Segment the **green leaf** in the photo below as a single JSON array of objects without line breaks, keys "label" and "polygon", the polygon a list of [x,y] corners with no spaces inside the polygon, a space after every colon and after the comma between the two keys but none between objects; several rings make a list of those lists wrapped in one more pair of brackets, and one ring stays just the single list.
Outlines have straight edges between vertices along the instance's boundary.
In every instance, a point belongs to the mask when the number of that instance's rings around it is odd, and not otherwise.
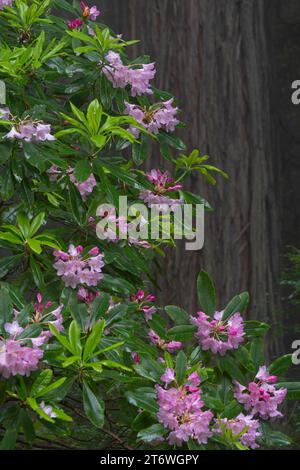
[{"label": "green leaf", "polygon": [[70,325],[69,330],[69,342],[71,346],[73,354],[79,356],[81,355],[82,345],[81,346],[80,333],[80,329],[77,322],[73,320]]},{"label": "green leaf", "polygon": [[84,160],[80,160],[76,165],[74,170],[76,178],[79,183],[84,183],[89,177],[92,171],[91,166],[88,160],[86,159]]},{"label": "green leaf", "polygon": [[138,408],[140,408],[156,415],[159,409],[157,402],[156,392],[152,389],[146,388],[142,388],[137,390],[125,392],[125,395],[130,404]]},{"label": "green leaf", "polygon": [[197,281],[197,287],[199,303],[203,310],[207,315],[212,316],[216,309],[216,294],[214,285],[208,274],[203,270],[199,275]]},{"label": "green leaf", "polygon": [[0,239],[7,241],[10,243],[18,245],[22,245],[23,243],[23,242],[20,238],[13,234],[9,232],[0,232]]},{"label": "green leaf", "polygon": [[264,323],[257,321],[246,321],[245,324],[245,328],[246,336],[249,337],[258,337],[264,335],[270,328],[270,326]]},{"label": "green leaf", "polygon": [[9,292],[6,288],[2,287],[1,286],[0,293],[0,330],[6,322],[9,322],[12,316],[12,310],[13,308],[9,293]]},{"label": "green leaf", "polygon": [[91,357],[96,348],[99,344],[105,327],[105,320],[102,320],[101,322],[95,325],[94,326],[86,342],[84,349],[83,356],[83,360],[86,361]]},{"label": "green leaf", "polygon": [[23,409],[21,412],[21,425],[22,425],[25,438],[28,443],[33,443],[36,437],[34,427],[33,421],[32,420],[28,413],[26,413]]},{"label": "green leaf", "polygon": [[90,324],[92,327],[94,323],[105,315],[108,310],[110,297],[107,293],[101,292],[99,296],[97,297],[96,298],[92,304],[91,309],[91,313]]},{"label": "green leaf", "polygon": [[6,276],[6,275],[9,271],[17,266],[21,263],[23,256],[23,254],[19,255],[3,257],[4,258],[0,260],[0,279]]},{"label": "green leaf", "polygon": [[28,245],[32,251],[36,253],[36,254],[40,254],[42,253],[42,249],[41,245],[39,241],[35,239],[28,239],[27,241]]},{"label": "green leaf", "polygon": [[224,410],[221,415],[221,418],[233,419],[237,417],[242,411],[244,407],[235,400],[231,400],[225,407]]},{"label": "green leaf", "polygon": [[176,324],[180,325],[184,325],[188,324],[190,318],[188,313],[184,310],[183,309],[176,306],[167,306],[166,305],[165,310],[168,315]]},{"label": "green leaf", "polygon": [[258,370],[259,366],[264,363],[264,342],[262,337],[256,337],[251,343],[250,350],[251,356],[255,365],[257,370]]},{"label": "green leaf", "polygon": [[255,366],[252,358],[250,353],[246,347],[241,346],[233,353],[234,355],[242,366],[251,372],[255,370]]},{"label": "green leaf", "polygon": [[148,137],[144,134],[143,133],[140,139],[140,142],[136,143],[138,142],[133,143],[132,148],[132,158],[135,164],[139,166],[140,165],[144,162],[147,156],[148,150]]},{"label": "green leaf", "polygon": [[182,326],[177,326],[169,330],[167,335],[170,340],[183,341],[187,341],[192,340],[195,336],[196,331],[196,327],[192,325],[180,325]]},{"label": "green leaf", "polygon": [[238,312],[243,313],[247,307],[249,303],[250,298],[248,292],[244,292],[244,293],[238,295],[233,298],[226,307],[223,314],[222,319],[222,321],[226,321],[228,319],[234,314]]},{"label": "green leaf", "polygon": [[292,360],[293,356],[292,354],[288,354],[283,356],[276,359],[269,367],[269,371],[271,375],[278,375],[280,376],[286,373],[293,365],[293,361]]},{"label": "green leaf", "polygon": [[42,397],[46,395],[46,394],[55,390],[63,385],[67,378],[63,377],[58,380],[40,390],[35,394],[35,398]]},{"label": "green leaf", "polygon": [[243,384],[244,386],[246,379],[244,375],[234,360],[234,359],[227,355],[228,356],[221,357],[217,357],[217,364],[220,371],[222,373],[226,372],[231,378],[231,379],[236,380],[242,384]]},{"label": "green leaf", "polygon": [[69,200],[71,208],[71,212],[72,212],[74,218],[79,225],[83,225],[85,218],[86,211],[85,210],[82,201],[82,199],[78,191],[74,185],[70,183],[69,186]]},{"label": "green leaf", "polygon": [[14,194],[15,189],[13,177],[11,170],[8,169],[5,173],[2,185],[1,186],[1,194],[4,201],[8,201]]},{"label": "green leaf", "polygon": [[49,324],[49,328],[54,335],[57,339],[64,347],[66,349],[72,354],[74,354],[74,351],[72,347],[66,337],[62,335],[60,335],[53,325]]},{"label": "green leaf", "polygon": [[83,382],[83,402],[85,414],[94,426],[101,429],[104,425],[104,403],[102,398],[96,396],[90,388],[86,382]]},{"label": "green leaf", "polygon": [[26,240],[29,236],[30,230],[30,222],[28,217],[23,213],[18,213],[17,218],[18,226],[22,233],[22,234]]},{"label": "green leaf", "polygon": [[88,127],[91,134],[94,135],[98,133],[103,113],[102,107],[98,100],[94,99],[90,104],[87,111],[87,115]]},{"label": "green leaf", "polygon": [[114,361],[108,360],[100,360],[102,361],[98,361],[98,363],[107,367],[110,368],[115,369],[113,368],[120,369],[126,371],[131,372],[131,369],[128,367],[122,364],[118,363]]},{"label": "green leaf", "polygon": [[145,442],[151,442],[156,440],[164,436],[168,433],[168,430],[161,424],[154,424],[148,428],[143,430],[138,433],[137,438],[142,441]]},{"label": "green leaf", "polygon": [[11,450],[15,449],[18,433],[18,429],[10,428],[6,430],[3,438],[0,443],[0,450]]},{"label": "green leaf", "polygon": [[187,368],[187,359],[185,353],[182,351],[180,351],[177,357],[176,362],[175,373],[176,371],[176,378],[179,385],[180,385],[184,382],[186,374]]},{"label": "green leaf", "polygon": [[111,276],[107,274],[104,274],[104,276],[101,282],[102,289],[109,292],[116,294],[122,294],[124,295],[129,294],[135,291],[135,288],[131,283],[124,279]]},{"label": "green leaf", "polygon": [[158,138],[161,144],[164,144],[174,148],[177,150],[185,151],[186,150],[186,146],[182,140],[170,133],[164,132],[165,131],[160,131]]},{"label": "green leaf", "polygon": [[286,388],[287,390],[287,397],[288,399],[299,400],[300,398],[300,382],[280,382],[276,384],[275,385],[277,389],[282,388]]},{"label": "green leaf", "polygon": [[30,270],[35,284],[38,288],[42,288],[44,285],[44,278],[41,270],[38,264],[35,260],[33,256],[31,256],[30,259]]},{"label": "green leaf", "polygon": [[30,225],[29,237],[31,238],[37,232],[44,222],[45,218],[45,213],[43,212],[39,214],[38,214],[32,221]]},{"label": "green leaf", "polygon": [[51,369],[46,369],[42,371],[34,382],[31,389],[31,396],[34,397],[43,389],[50,384],[50,383],[52,379],[53,373]]}]

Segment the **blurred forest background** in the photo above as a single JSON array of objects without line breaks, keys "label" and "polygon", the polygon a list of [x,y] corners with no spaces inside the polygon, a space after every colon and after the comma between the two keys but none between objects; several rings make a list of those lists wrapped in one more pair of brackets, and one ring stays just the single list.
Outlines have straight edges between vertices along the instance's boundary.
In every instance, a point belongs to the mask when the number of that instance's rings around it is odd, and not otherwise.
[{"label": "blurred forest background", "polygon": [[[147,53],[157,64],[157,85],[178,97],[182,120],[187,123],[187,128],[180,131],[190,150],[197,148],[204,154],[209,154],[213,163],[229,173],[230,181],[219,179],[216,187],[210,187],[200,176],[190,180],[190,188],[209,200],[216,210],[206,215],[205,248],[200,252],[186,252],[183,245],[169,251],[157,274],[160,290],[157,294],[161,304],[178,304],[191,311],[197,310],[195,279],[200,269],[204,268],[214,277],[219,293],[220,307],[239,291],[248,290],[252,295],[251,317],[271,323],[274,329],[268,339],[268,354],[291,353],[291,344],[297,337],[299,317],[297,307],[293,307],[288,299],[292,290],[282,286],[283,273],[291,266],[287,254],[289,245],[299,247],[300,217],[299,169],[300,165],[300,107],[291,104],[292,82],[300,78],[300,63],[297,59],[300,51],[300,0],[98,0],[93,2],[102,10],[102,21],[127,38],[138,38],[142,42],[132,48],[132,57]],[[159,167],[163,162],[154,150],[148,160],[150,168]]]}]

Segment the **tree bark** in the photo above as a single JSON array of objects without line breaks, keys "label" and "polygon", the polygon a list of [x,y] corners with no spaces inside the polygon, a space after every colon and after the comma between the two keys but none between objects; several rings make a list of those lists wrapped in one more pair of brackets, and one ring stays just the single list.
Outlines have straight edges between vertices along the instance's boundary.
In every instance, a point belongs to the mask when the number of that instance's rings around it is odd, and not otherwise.
[{"label": "tree bark", "polygon": [[[276,311],[280,305],[278,294],[278,278],[280,270],[280,224],[278,210],[279,195],[276,180],[279,162],[272,140],[273,131],[270,107],[271,70],[268,65],[268,48],[266,36],[265,0],[129,0],[102,0],[103,20],[127,37],[141,39],[142,44],[134,47],[134,54],[149,53],[157,63],[157,86],[171,92],[180,99],[181,117],[188,127],[180,133],[191,149],[198,148],[204,154],[209,153],[213,163],[229,173],[230,180],[226,181],[220,178],[216,187],[209,187],[201,177],[192,177],[188,188],[207,198],[215,208],[214,212],[206,215],[205,246],[202,252],[186,252],[183,244],[176,250],[169,252],[158,276],[158,282],[161,287],[159,298],[163,304],[178,304],[193,312],[197,309],[196,276],[201,269],[206,269],[215,280],[219,295],[220,309],[236,293],[247,290],[251,293],[252,302],[249,317],[271,323],[274,329],[279,326]],[[281,351],[281,338],[273,335],[269,350],[270,355]],[[153,168],[163,165],[160,155],[152,154],[149,165]]]}]

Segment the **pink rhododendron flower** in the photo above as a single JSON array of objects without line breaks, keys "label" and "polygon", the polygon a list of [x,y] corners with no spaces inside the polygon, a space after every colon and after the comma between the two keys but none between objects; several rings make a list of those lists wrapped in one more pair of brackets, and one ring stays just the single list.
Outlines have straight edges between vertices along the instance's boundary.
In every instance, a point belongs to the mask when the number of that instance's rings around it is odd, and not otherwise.
[{"label": "pink rhododendron flower", "polygon": [[239,436],[244,430],[244,432],[239,439],[242,445],[252,449],[256,449],[260,446],[256,443],[256,439],[260,437],[261,433],[258,430],[260,423],[251,416],[246,416],[242,413],[234,419],[228,420],[227,418],[219,420],[215,420],[216,422],[216,428],[214,429],[214,433],[221,434],[229,428],[232,432],[233,436]]},{"label": "pink rhododendron flower", "polygon": [[151,321],[153,316],[153,314],[157,312],[157,308],[151,304],[155,301],[155,297],[152,295],[147,295],[147,297],[142,289],[135,294],[131,294],[130,299],[130,300],[138,305],[140,311],[144,313],[146,321]]},{"label": "pink rhododendron flower", "polygon": [[174,371],[173,369],[167,368],[164,374],[161,378],[162,381],[167,385],[168,385],[174,381],[175,380],[175,376]]},{"label": "pink rhododendron flower", "polygon": [[[159,407],[157,415],[159,422],[171,431],[168,437],[168,441],[170,445],[176,445],[181,446],[191,439],[195,440],[200,444],[206,444],[212,433],[209,426],[213,416],[212,411],[203,411],[204,403],[201,399],[201,389],[195,388],[191,393],[189,387],[184,386],[180,387],[173,387],[166,389],[156,384],[156,389]],[[174,379],[174,371],[167,369],[165,373],[160,379],[169,385]]]},{"label": "pink rhododendron flower", "polygon": [[81,5],[82,15],[84,19],[89,19],[92,21],[96,21],[98,16],[100,15],[100,11],[97,8],[97,6],[88,7],[83,1],[81,1]]},{"label": "pink rhododendron flower", "polygon": [[75,185],[79,192],[83,200],[86,200],[89,195],[93,192],[94,188],[97,184],[95,177],[92,173],[85,182],[81,183],[78,182],[74,174],[75,173],[70,173],[69,177],[71,182]]},{"label": "pink rhododendron flower", "polygon": [[110,80],[115,88],[125,88],[129,85],[131,88],[131,96],[138,96],[144,94],[152,94],[152,90],[149,83],[155,76],[156,72],[154,63],[144,64],[138,68],[132,68],[135,66],[127,66],[123,64],[120,54],[110,51],[105,58],[109,65],[104,65],[103,72],[109,81]]},{"label": "pink rhododendron flower", "polygon": [[104,255],[101,253],[95,256],[90,254],[90,253],[83,257],[81,247],[75,247],[74,245],[70,245],[67,253],[58,250],[53,253],[56,259],[54,267],[57,271],[57,275],[62,277],[65,283],[66,287],[70,287],[74,289],[80,284],[85,284],[88,286],[97,286],[103,276],[102,269],[105,264],[103,260]]},{"label": "pink rhododendron flower", "polygon": [[31,372],[37,369],[39,361],[43,356],[43,351],[39,349],[35,349],[24,346],[17,340],[7,339],[9,340],[0,341],[0,374],[2,374],[4,378],[8,378],[16,375],[29,376]]},{"label": "pink rhododendron flower", "polygon": [[115,207],[108,210],[102,207],[98,214],[101,218],[101,222],[97,226],[97,232],[98,236],[107,240],[111,242],[116,242],[120,241],[120,235],[127,235],[128,231],[128,225],[127,220],[123,217],[117,217]]},{"label": "pink rhododendron flower", "polygon": [[5,120],[9,120],[10,116],[10,111],[8,107],[3,107],[5,108],[0,108],[0,119]]},{"label": "pink rhododendron flower", "polygon": [[163,173],[159,170],[153,169],[150,173],[146,173],[147,178],[154,186],[153,191],[149,190],[142,190],[139,196],[150,208],[154,205],[157,206],[157,209],[163,212],[167,211],[170,206],[175,205],[181,205],[184,203],[183,199],[172,199],[165,196],[165,194],[182,189],[182,185],[178,184],[173,184],[173,179],[169,177],[168,170]]},{"label": "pink rhododendron flower", "polygon": [[181,349],[183,343],[175,341],[168,342],[160,338],[155,331],[151,330],[150,330],[148,334],[148,336],[152,344],[165,351],[171,352],[171,353],[175,351],[176,350]]},{"label": "pink rhododendron flower", "polygon": [[79,18],[74,19],[73,21],[67,20],[67,23],[70,29],[72,30],[76,29],[80,29],[83,24],[83,21]]},{"label": "pink rhododendron flower", "polygon": [[49,405],[46,405],[44,401],[43,400],[40,404],[40,407],[45,414],[51,418],[56,418],[57,416],[57,414],[53,411],[53,407]]},{"label": "pink rhododendron flower", "polygon": [[[97,183],[94,175],[92,173],[87,179],[87,180],[81,183],[77,181],[76,177],[74,173],[74,168],[70,167],[67,171],[67,175],[68,175],[71,182],[75,185],[79,192],[84,202],[93,191]],[[51,182],[57,182],[59,178],[63,173],[56,165],[52,165],[49,170],[47,170],[48,175]]]},{"label": "pink rhododendron flower", "polygon": [[20,334],[25,330],[19,325],[18,321],[14,321],[11,323],[5,323],[4,325],[4,329],[10,336],[12,338]]},{"label": "pink rhododendron flower", "polygon": [[20,124],[17,126],[13,126],[10,131],[5,137],[8,139],[18,139],[23,140],[27,142],[34,142],[53,141],[57,139],[51,134],[51,125],[45,124],[28,121]]},{"label": "pink rhododendron flower", "polygon": [[6,6],[11,7],[13,6],[13,1],[15,0],[0,0],[0,10],[4,10],[2,9]]},{"label": "pink rhododendron flower", "polygon": [[214,320],[212,320],[203,312],[198,312],[196,317],[192,317],[191,321],[198,329],[196,335],[199,339],[200,344],[203,350],[210,350],[215,354],[225,355],[226,351],[238,348],[243,342],[245,333],[244,328],[244,322],[240,314],[236,313],[224,322],[222,320],[223,312],[216,312],[214,316]]},{"label": "pink rhododendron flower", "polygon": [[[126,102],[125,112],[130,115],[140,124],[151,133],[157,134],[161,128],[169,132],[174,132],[179,120],[175,117],[179,109],[172,106],[174,100],[172,99],[165,102],[160,105],[156,105],[149,108],[149,109],[140,107],[140,106]],[[140,133],[139,129],[131,125],[130,130],[137,139]]]},{"label": "pink rhododendron flower", "polygon": [[234,391],[235,391],[234,395],[238,402],[244,405],[245,409],[250,412],[252,416],[258,415],[264,420],[283,417],[282,413],[278,411],[278,406],[283,403],[287,393],[287,389],[283,388],[277,389],[272,383],[277,382],[277,377],[269,375],[266,366],[261,366],[253,382],[249,383],[247,388],[236,381],[234,383],[235,387]]}]

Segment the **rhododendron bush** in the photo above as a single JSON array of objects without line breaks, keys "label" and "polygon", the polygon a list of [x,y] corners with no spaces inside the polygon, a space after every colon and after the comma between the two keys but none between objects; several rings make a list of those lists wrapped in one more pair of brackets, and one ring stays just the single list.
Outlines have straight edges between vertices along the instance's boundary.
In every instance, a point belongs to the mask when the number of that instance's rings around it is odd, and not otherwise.
[{"label": "rhododendron bush", "polygon": [[[171,239],[148,240],[123,236],[132,223],[132,216],[126,218],[118,213],[119,196],[126,196],[129,201],[166,207],[194,203],[202,204],[211,212],[211,205],[200,196],[184,190],[185,182],[192,172],[200,173],[208,183],[215,184],[215,174],[226,177],[222,171],[207,163],[208,157],[195,150],[190,154],[176,131],[181,127],[179,104],[170,93],[157,89],[155,85],[156,66],[146,55],[129,61],[127,50],[136,41],[129,41],[102,24],[101,12],[90,2],[0,0],[0,79],[6,84],[6,98],[0,108],[0,189],[1,195],[0,216],[0,425],[1,449],[40,448],[48,440],[53,447],[86,448],[173,449],[253,449],[288,444],[291,439],[272,428],[274,419],[283,419],[284,400],[299,398],[300,385],[286,381],[284,376],[291,366],[291,357],[287,355],[268,364],[263,353],[264,336],[270,326],[256,321],[244,320],[250,297],[247,293],[240,293],[225,306],[218,305],[215,286],[207,273],[202,270],[197,280],[199,312],[188,312],[177,306],[159,306],[150,290],[155,283],[152,267],[154,262],[163,261],[163,245],[175,245],[175,230],[171,230]],[[99,237],[97,226],[103,218],[116,223],[118,233]],[[145,173],[142,163],[151,161],[150,149],[161,154],[161,166]],[[110,209],[98,211],[101,204],[108,204]]]}]

